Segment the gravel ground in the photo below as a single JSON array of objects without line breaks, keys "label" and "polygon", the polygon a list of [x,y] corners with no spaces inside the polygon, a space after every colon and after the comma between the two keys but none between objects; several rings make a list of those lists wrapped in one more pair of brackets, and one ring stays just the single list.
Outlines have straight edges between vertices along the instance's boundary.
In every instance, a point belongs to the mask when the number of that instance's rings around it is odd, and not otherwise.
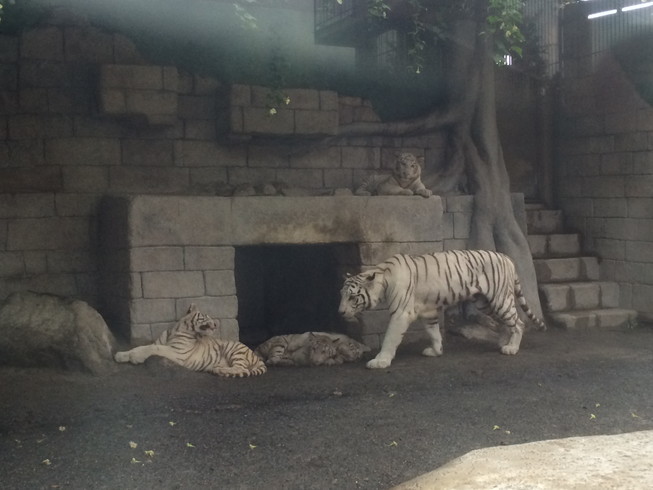
[{"label": "gravel ground", "polygon": [[5,489],[188,489],[203,488],[302,489],[349,488],[385,489],[433,469],[466,452],[483,447],[581,435],[611,434],[653,429],[653,328],[646,326],[634,330],[611,332],[527,332],[517,357],[501,356],[495,346],[451,336],[446,339],[444,356],[436,359],[419,356],[417,347],[402,348],[391,368],[367,371],[362,363],[316,368],[277,368],[258,378],[228,379],[163,366],[154,359],[141,366],[121,366],[115,375],[99,378],[77,373],[7,368],[0,369],[0,488]]}]

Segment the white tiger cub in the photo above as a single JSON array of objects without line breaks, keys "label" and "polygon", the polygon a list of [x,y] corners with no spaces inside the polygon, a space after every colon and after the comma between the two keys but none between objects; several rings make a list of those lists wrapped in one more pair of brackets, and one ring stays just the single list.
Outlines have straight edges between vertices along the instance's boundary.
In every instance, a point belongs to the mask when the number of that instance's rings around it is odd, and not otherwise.
[{"label": "white tiger cub", "polygon": [[275,336],[267,340],[256,348],[255,353],[265,360],[266,364],[270,366],[313,366],[342,364],[344,362],[350,362],[360,359],[364,352],[370,351],[368,347],[344,335],[324,332],[307,332],[300,334],[290,334]]},{"label": "white tiger cub", "polygon": [[134,364],[142,363],[151,356],[159,356],[170,360],[182,366],[195,371],[206,371],[220,376],[233,377],[239,377],[259,375],[267,371],[266,365],[251,349],[239,342],[219,339],[210,335],[219,327],[219,321],[199,312],[195,304],[191,304],[187,314],[178,321],[176,325],[163,332],[153,344],[137,347],[128,351],[117,352],[114,357],[115,361],[121,363],[130,362]]},{"label": "white tiger cub", "polygon": [[390,310],[390,319],[381,349],[377,356],[366,364],[368,368],[384,368],[390,366],[404,334],[412,322],[418,318],[422,320],[432,343],[421,353],[427,356],[437,356],[442,354],[442,341],[438,319],[444,308],[470,299],[481,312],[489,315],[509,329],[510,337],[501,347],[502,354],[514,355],[518,352],[524,327],[516,308],[516,300],[531,322],[543,330],[547,327],[530,310],[523,295],[513,262],[506,255],[491,251],[469,250],[459,250],[414,256],[398,254],[369,270],[354,276],[347,277],[342,288],[339,312],[345,319],[352,319],[363,310],[372,309],[384,300]]},{"label": "white tiger cub", "polygon": [[419,157],[407,152],[403,152],[396,155],[395,166],[391,175],[373,175],[366,179],[361,186],[356,189],[355,194],[360,196],[379,195],[419,195],[423,197],[431,197],[432,191],[426,188],[421,179],[421,174],[424,157]]}]

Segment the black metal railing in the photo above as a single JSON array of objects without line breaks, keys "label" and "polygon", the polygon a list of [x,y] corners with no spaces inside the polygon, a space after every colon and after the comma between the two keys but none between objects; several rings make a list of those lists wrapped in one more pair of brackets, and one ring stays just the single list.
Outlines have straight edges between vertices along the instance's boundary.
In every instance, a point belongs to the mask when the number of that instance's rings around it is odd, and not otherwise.
[{"label": "black metal railing", "polygon": [[524,4],[524,21],[530,24],[535,28],[533,33],[536,37],[536,41],[543,59],[545,74],[550,77],[557,73],[560,68],[560,16],[561,8],[559,0],[526,0]]},{"label": "black metal railing", "polygon": [[335,0],[314,0],[314,30],[316,43],[323,44],[345,46],[354,46],[358,43],[368,15],[368,0],[343,0],[339,2]]},{"label": "black metal railing", "polygon": [[357,3],[361,3],[354,0],[343,0],[341,4],[334,0],[314,0],[315,20],[315,29],[319,30],[339,22],[346,18],[353,17]]}]

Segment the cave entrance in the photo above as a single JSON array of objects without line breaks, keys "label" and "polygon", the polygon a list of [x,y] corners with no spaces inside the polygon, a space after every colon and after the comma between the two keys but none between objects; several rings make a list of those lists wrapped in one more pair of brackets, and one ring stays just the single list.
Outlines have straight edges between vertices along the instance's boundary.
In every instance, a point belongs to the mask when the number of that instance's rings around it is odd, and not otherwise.
[{"label": "cave entrance", "polygon": [[346,332],[346,323],[337,315],[344,270],[351,270],[351,265],[357,261],[358,249],[357,244],[288,245],[244,246],[235,248],[235,276],[238,304],[238,317],[240,341],[250,346],[255,346],[273,336],[314,331]]}]

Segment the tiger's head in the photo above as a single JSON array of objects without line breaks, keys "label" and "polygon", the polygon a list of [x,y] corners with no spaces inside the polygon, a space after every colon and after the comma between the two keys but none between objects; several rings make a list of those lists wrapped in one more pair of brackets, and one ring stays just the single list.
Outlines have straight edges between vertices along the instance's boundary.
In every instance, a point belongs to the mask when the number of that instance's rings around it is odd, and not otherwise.
[{"label": "tiger's head", "polygon": [[357,315],[363,311],[374,307],[381,301],[384,290],[384,275],[382,270],[374,269],[352,276],[347,274],[341,292],[341,299],[339,307],[339,314],[343,316],[346,320],[353,320]]},{"label": "tiger's head", "polygon": [[395,167],[393,173],[400,186],[405,187],[409,186],[413,182],[421,177],[421,173],[424,157],[417,157],[411,153],[407,152],[396,153]]},{"label": "tiger's head", "polygon": [[327,360],[332,359],[336,356],[337,351],[336,346],[336,341],[325,336],[317,335],[311,333],[309,337],[309,349],[310,363],[314,365],[323,365]]},{"label": "tiger's head", "polygon": [[364,353],[369,351],[372,349],[370,347],[356,341],[352,339],[346,340],[341,340],[337,342],[337,352],[346,362],[350,362],[358,360],[362,357]]},{"label": "tiger's head", "polygon": [[217,330],[220,325],[219,320],[212,318],[208,315],[200,312],[195,304],[193,302],[189,308],[187,314],[178,322],[178,331],[181,327],[186,330],[202,336],[211,335]]}]

